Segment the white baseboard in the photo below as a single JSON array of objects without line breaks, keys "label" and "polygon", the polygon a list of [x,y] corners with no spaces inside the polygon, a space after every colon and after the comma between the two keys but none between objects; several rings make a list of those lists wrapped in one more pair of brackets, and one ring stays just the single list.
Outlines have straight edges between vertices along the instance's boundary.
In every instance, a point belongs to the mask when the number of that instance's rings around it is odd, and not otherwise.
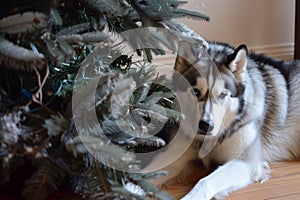
[{"label": "white baseboard", "polygon": [[249,47],[250,50],[252,50],[257,53],[262,53],[268,56],[279,59],[288,60],[293,60],[294,54],[294,43],[284,43],[286,44],[282,44],[266,45]]}]

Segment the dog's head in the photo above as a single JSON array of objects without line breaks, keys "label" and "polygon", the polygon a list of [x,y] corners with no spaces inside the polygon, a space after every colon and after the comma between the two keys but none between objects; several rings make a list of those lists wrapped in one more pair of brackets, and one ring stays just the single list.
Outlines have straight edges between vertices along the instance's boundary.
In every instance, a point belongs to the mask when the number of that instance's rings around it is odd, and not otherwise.
[{"label": "dog's head", "polygon": [[[193,105],[189,105],[199,110],[198,134],[216,136],[225,128],[230,124],[240,111],[241,99],[245,89],[245,82],[247,74],[246,68],[247,64],[247,49],[245,45],[241,45],[236,49],[223,44],[211,43],[209,48],[207,51],[198,46],[198,47],[186,42],[182,42],[179,47],[179,49],[175,64],[175,75],[173,76],[173,80],[175,87],[191,98],[198,102],[197,108]],[[181,83],[179,76],[188,81],[189,85]]]}]

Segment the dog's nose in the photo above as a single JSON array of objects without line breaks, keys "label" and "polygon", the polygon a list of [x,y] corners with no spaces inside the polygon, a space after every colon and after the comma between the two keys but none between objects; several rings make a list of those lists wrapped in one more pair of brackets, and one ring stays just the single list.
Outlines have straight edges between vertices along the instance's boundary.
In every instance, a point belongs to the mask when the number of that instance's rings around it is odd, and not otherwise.
[{"label": "dog's nose", "polygon": [[212,121],[206,121],[202,120],[199,122],[198,129],[199,127],[199,132],[197,133],[205,135],[206,134],[212,131],[214,127],[214,125]]}]

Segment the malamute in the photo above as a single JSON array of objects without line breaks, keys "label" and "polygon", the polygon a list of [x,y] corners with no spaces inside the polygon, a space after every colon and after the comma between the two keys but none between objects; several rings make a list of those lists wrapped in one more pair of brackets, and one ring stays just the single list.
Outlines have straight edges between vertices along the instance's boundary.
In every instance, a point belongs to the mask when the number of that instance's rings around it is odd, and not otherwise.
[{"label": "malamute", "polygon": [[[213,62],[214,66],[205,63],[202,58],[201,48],[187,42],[182,42],[179,48],[179,52],[175,64],[175,71],[189,83],[189,87],[182,86],[178,75],[174,74],[174,82],[175,86],[187,100],[182,106],[189,107],[191,111],[199,110],[198,114],[194,119],[197,125],[195,141],[182,157],[168,167],[171,175],[163,180],[164,182],[178,174],[182,174],[182,170],[187,169],[187,162],[196,157],[200,158],[206,167],[215,169],[211,174],[200,180],[189,193],[181,199],[188,200],[208,200],[214,198],[222,198],[231,192],[244,187],[254,182],[267,180],[269,172],[268,163],[296,159],[300,159],[300,61],[291,62],[281,61],[253,53],[248,53],[246,45],[241,45],[235,49],[227,44],[211,42],[207,50],[210,57],[209,62]],[[167,151],[156,157],[154,162],[161,162],[165,157],[173,154]],[[194,135],[188,127],[184,132],[183,141],[189,134]],[[202,145],[206,145],[204,153],[200,151]],[[204,142],[210,140],[215,142]]]}]

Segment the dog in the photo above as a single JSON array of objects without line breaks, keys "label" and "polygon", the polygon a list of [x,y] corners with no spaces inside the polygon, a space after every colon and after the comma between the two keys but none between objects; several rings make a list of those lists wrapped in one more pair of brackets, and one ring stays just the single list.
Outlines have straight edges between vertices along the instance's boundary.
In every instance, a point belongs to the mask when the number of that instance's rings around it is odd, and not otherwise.
[{"label": "dog", "polygon": [[[179,175],[186,174],[190,169],[187,164],[194,159],[201,159],[203,166],[215,170],[207,176],[199,180],[190,192],[184,196],[181,200],[208,200],[213,198],[220,199],[226,197],[229,193],[245,187],[254,182],[263,182],[269,179],[269,163],[299,159],[300,153],[300,62],[296,60],[290,62],[277,60],[263,55],[248,51],[246,45],[241,45],[236,48],[224,43],[210,41],[206,49],[190,42],[181,42],[175,64],[175,73],[173,77],[174,86],[177,93],[183,99],[180,106],[186,109],[188,117],[182,121],[188,121],[179,132],[181,138],[174,144],[170,144],[166,151],[158,155],[151,164],[157,165],[172,154],[172,151],[192,137],[193,141],[182,156],[166,168],[171,174],[159,180],[154,180],[155,185],[170,181]],[[189,84],[181,84],[183,79]],[[196,128],[190,128],[192,124],[196,124]]]}]

